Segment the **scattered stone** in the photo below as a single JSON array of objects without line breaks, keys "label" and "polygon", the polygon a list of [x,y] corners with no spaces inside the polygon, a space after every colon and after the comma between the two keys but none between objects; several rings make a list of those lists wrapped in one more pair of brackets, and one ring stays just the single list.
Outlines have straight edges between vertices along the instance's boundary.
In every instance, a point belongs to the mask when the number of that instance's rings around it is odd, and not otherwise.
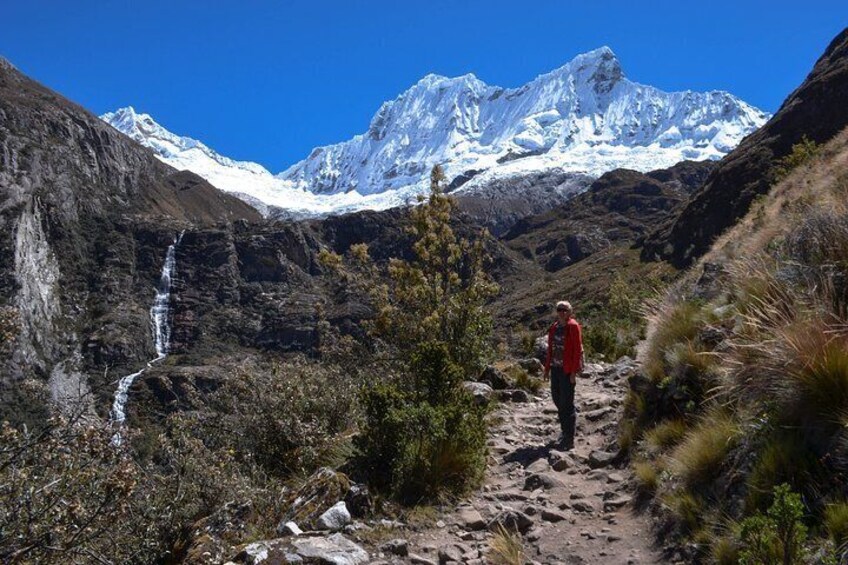
[{"label": "scattered stone", "polygon": [[536,460],[532,463],[526,467],[526,471],[530,473],[542,473],[550,470],[551,468],[550,464],[545,459],[541,458]]},{"label": "scattered stone", "polygon": [[380,547],[381,550],[394,555],[405,557],[409,555],[408,548],[408,543],[406,539],[397,538],[384,543]]},{"label": "scattered stone", "polygon": [[297,536],[302,534],[303,532],[294,521],[288,521],[278,528],[278,532],[282,537],[291,536]]},{"label": "scattered stone", "polygon": [[439,549],[438,554],[439,564],[443,565],[450,562],[454,562],[461,563],[466,552],[464,548],[457,544],[452,544]]},{"label": "scattered stone", "polygon": [[610,452],[599,450],[595,450],[590,453],[588,460],[589,466],[594,469],[606,467],[614,463],[618,457],[617,453]]},{"label": "scattered stone", "polygon": [[533,491],[540,488],[547,490],[556,488],[563,487],[564,483],[556,477],[545,473],[535,473],[528,476],[525,481],[523,489],[526,491]]},{"label": "scattered stone", "polygon": [[619,473],[615,472],[611,473],[610,472],[608,476],[607,477],[607,481],[610,483],[620,483],[625,481],[625,477]]},{"label": "scattered stone", "polygon": [[542,509],[541,516],[542,520],[556,523],[567,519],[567,516],[564,514],[553,510],[547,509]]},{"label": "scattered stone", "polygon": [[466,530],[477,531],[485,529],[486,523],[479,511],[472,507],[464,507],[459,510],[457,523]]},{"label": "scattered stone", "polygon": [[590,421],[597,421],[614,412],[614,410],[610,407],[605,407],[594,410],[589,411],[584,413],[585,418]]},{"label": "scattered stone", "polygon": [[420,565],[439,565],[437,562],[416,554],[409,554],[408,557],[410,563]]},{"label": "scattered stone", "polygon": [[608,500],[604,501],[604,510],[608,511],[623,507],[631,503],[633,497],[622,495]]},{"label": "scattered stone", "polygon": [[574,462],[569,453],[551,450],[549,454],[549,463],[555,471],[564,471],[574,466]]},{"label": "scattered stone", "polygon": [[520,389],[512,390],[510,400],[517,403],[526,403],[531,401],[531,398],[527,391]]},{"label": "scattered stone", "polygon": [[586,474],[586,478],[590,480],[600,481],[604,482],[608,482],[608,474],[604,471],[599,469],[595,469]]},{"label": "scattered stone", "polygon": [[517,362],[519,366],[530,374],[536,376],[542,374],[544,368],[542,363],[536,358],[525,358],[527,359],[522,359]]},{"label": "scattered stone", "polygon": [[507,509],[498,513],[489,523],[487,528],[491,531],[496,531],[499,526],[509,530],[518,531],[522,533],[527,532],[534,523],[532,519],[524,513],[516,510]]},{"label": "scattered stone", "polygon": [[578,512],[587,513],[592,513],[596,511],[595,506],[591,502],[584,500],[577,500],[571,504],[571,509]]}]

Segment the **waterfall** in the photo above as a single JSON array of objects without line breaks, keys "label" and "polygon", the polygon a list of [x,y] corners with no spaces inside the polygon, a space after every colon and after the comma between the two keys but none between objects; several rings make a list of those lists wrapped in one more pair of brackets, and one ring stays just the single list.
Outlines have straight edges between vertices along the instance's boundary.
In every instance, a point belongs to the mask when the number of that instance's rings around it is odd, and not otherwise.
[{"label": "waterfall", "polygon": [[[157,356],[146,364],[141,370],[121,378],[118,383],[111,412],[111,421],[120,427],[124,422],[126,417],[125,409],[129,390],[135,379],[142,374],[155,363],[164,359],[167,355],[170,347],[171,327],[169,322],[171,285],[176,263],[175,253],[184,233],[184,231],[177,236],[172,244],[168,247],[159,282],[153,303],[149,311],[150,324]],[[119,431],[113,438],[113,443],[120,444],[121,440]]]}]

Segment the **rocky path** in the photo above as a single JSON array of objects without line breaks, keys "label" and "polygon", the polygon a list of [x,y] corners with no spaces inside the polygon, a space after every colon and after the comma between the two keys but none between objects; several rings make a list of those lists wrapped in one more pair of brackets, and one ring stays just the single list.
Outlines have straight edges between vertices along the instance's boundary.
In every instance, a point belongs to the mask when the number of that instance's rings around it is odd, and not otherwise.
[{"label": "rocky path", "polygon": [[577,388],[578,432],[575,449],[571,452],[558,451],[554,445],[558,432],[556,412],[547,389],[529,398],[527,402],[503,402],[493,414],[496,424],[491,428],[489,465],[485,485],[455,510],[441,517],[434,527],[410,534],[403,545],[399,540],[384,545],[375,557],[389,563],[445,564],[450,562],[476,564],[493,562],[490,546],[497,523],[515,527],[521,532],[525,562],[551,564],[607,563],[612,564],[663,563],[660,553],[653,547],[650,519],[634,512],[632,501],[632,477],[628,468],[616,464],[613,454],[606,451],[613,442],[632,364],[626,362],[613,365],[591,364]]}]

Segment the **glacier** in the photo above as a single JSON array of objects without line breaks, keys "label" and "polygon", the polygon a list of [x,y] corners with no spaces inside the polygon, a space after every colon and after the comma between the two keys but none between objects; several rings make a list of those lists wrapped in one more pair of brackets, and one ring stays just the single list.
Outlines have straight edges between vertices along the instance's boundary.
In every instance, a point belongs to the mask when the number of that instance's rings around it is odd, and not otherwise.
[{"label": "glacier", "polygon": [[364,209],[383,209],[414,202],[417,195],[429,189],[429,171],[435,163],[443,166],[449,180],[462,175],[470,177],[457,191],[473,193],[495,180],[545,171],[570,172],[596,176],[621,166],[643,172],[668,167],[683,160],[720,159],[771,116],[724,91],[670,93],[626,79],[616,54],[607,46],[578,56],[561,67],[514,89],[488,85],[472,74],[451,78],[430,73],[395,99],[384,103],[373,117],[367,131],[347,141],[313,149],[309,156],[276,175],[257,163],[237,161],[221,156],[198,140],[174,135],[148,116],[129,107],[102,115],[101,119],[153,150],[161,160],[179,169],[190,169],[221,189],[232,192],[268,212],[272,208],[294,217],[318,216]]}]

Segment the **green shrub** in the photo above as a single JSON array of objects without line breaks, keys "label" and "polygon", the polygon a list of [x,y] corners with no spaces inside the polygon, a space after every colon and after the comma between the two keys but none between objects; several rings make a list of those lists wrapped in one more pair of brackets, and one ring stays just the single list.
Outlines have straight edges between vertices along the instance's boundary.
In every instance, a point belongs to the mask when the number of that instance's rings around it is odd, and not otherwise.
[{"label": "green shrub", "polygon": [[765,516],[759,513],[743,521],[741,534],[743,549],[740,555],[740,562],[744,565],[765,565],[776,564],[792,565],[804,563],[804,544],[808,530],[801,521],[804,514],[804,508],[799,494],[791,492],[789,485],[783,484],[774,489],[774,501]]},{"label": "green shrub", "polygon": [[357,444],[362,453],[362,465],[374,487],[390,492],[404,502],[417,502],[463,493],[480,482],[485,466],[486,444],[485,413],[460,386],[460,370],[450,362],[447,346],[436,343],[426,343],[414,354],[411,364],[416,374],[389,382],[377,382],[365,388],[362,396],[365,418],[361,435],[357,439]]},{"label": "green shrub", "polygon": [[740,557],[738,541],[730,537],[724,536],[713,540],[710,550],[711,560],[717,565],[738,565]]},{"label": "green shrub", "polygon": [[358,414],[357,395],[358,383],[335,366],[298,359],[292,359],[284,363],[243,367],[224,381],[223,386],[206,400],[210,410],[197,413],[183,424],[192,428],[191,433],[212,450],[231,450],[240,461],[248,465],[261,467],[268,475],[285,478],[295,475],[308,475],[320,466],[336,461],[345,436],[355,427]]},{"label": "green shrub", "polygon": [[545,383],[542,379],[530,375],[528,371],[516,364],[513,364],[506,367],[504,371],[507,375],[514,383],[516,387],[535,394],[539,392],[543,387]]},{"label": "green shrub", "polygon": [[774,181],[778,182],[788,176],[794,169],[807,163],[813,159],[820,152],[820,146],[805,135],[799,142],[794,144],[788,154],[778,160],[774,172]]},{"label": "green shrub", "polygon": [[525,556],[523,544],[521,537],[517,532],[511,531],[500,526],[495,533],[490,544],[490,550],[488,554],[489,562],[496,565],[524,565],[525,561]]},{"label": "green shrub", "polygon": [[680,490],[666,495],[664,499],[665,503],[669,506],[678,522],[687,532],[693,532],[697,530],[702,520],[702,515],[704,508],[703,501],[690,492],[684,490]]}]

